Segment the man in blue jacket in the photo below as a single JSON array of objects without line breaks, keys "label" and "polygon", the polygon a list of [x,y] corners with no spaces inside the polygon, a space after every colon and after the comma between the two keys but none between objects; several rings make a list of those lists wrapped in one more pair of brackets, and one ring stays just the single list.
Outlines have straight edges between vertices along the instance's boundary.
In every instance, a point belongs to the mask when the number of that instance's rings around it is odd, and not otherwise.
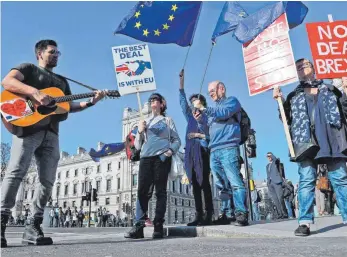
[{"label": "man in blue jacket", "polygon": [[193,116],[199,121],[201,121],[204,114],[208,117],[208,122],[204,129],[204,130],[209,132],[210,136],[209,148],[211,152],[210,159],[211,170],[215,178],[218,176],[222,177],[226,176],[232,188],[234,199],[236,221],[235,225],[240,226],[244,226],[248,225],[248,212],[245,204],[246,200],[246,191],[244,183],[240,175],[240,153],[239,144],[241,140],[241,131],[239,121],[241,118],[241,105],[236,97],[226,97],[226,89],[224,83],[218,81],[214,81],[209,84],[208,88],[209,94],[212,99],[216,103],[216,107],[209,107],[205,108],[198,100],[193,103],[197,110]]}]

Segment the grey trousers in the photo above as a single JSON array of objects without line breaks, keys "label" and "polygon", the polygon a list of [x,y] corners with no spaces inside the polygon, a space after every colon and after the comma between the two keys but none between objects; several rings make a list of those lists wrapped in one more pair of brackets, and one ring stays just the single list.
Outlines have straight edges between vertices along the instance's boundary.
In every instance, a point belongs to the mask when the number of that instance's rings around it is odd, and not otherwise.
[{"label": "grey trousers", "polygon": [[287,209],[285,205],[283,193],[282,182],[281,184],[277,184],[271,183],[269,185],[268,183],[268,188],[271,198],[273,201],[275,205],[279,216],[288,216],[287,211]]},{"label": "grey trousers", "polygon": [[44,130],[31,135],[21,138],[13,135],[10,161],[2,184],[1,195],[1,213],[8,215],[10,214],[10,209],[14,207],[17,193],[20,185],[25,175],[26,175],[32,159],[35,156],[38,173],[38,182],[37,182],[33,198],[33,205],[31,209],[34,217],[43,217],[44,209],[51,195],[53,186],[55,181],[57,167],[60,156],[59,147],[59,136],[50,131]]}]

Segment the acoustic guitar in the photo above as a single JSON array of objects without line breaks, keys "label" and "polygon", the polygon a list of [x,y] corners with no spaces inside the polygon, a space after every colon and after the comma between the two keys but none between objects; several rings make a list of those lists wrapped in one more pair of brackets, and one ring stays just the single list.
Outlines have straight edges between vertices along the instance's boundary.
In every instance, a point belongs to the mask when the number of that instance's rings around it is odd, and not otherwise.
[{"label": "acoustic guitar", "polygon": [[[5,90],[1,94],[1,114],[4,125],[9,131],[11,134],[13,126],[26,127],[31,126],[46,118],[51,115],[62,114],[66,113],[70,111],[70,106],[69,102],[75,100],[93,97],[95,92],[71,95],[65,95],[61,89],[54,87],[41,90],[40,91],[50,96],[51,100],[49,104],[45,106],[36,103],[26,96],[15,94]],[[107,90],[106,97],[120,97],[118,90]]]}]

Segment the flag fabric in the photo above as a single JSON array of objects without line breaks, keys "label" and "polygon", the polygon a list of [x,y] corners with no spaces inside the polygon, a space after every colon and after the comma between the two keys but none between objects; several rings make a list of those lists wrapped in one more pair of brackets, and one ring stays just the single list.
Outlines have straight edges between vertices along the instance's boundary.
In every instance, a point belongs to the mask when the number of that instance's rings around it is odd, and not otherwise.
[{"label": "flag fabric", "polygon": [[224,5],[215,28],[211,39],[214,44],[216,42],[216,38],[227,33],[232,32],[235,30],[241,20],[248,16],[247,12],[244,10],[238,2],[234,1],[231,2],[227,1]]},{"label": "flag fabric", "polygon": [[195,31],[197,25],[202,3],[201,1],[139,1],[130,12],[128,16],[124,18],[114,34],[123,34],[138,40],[151,43],[163,44],[174,43],[183,47],[188,46],[192,44]]},{"label": "flag fabric", "polygon": [[91,157],[95,162],[99,162],[101,157],[104,157],[110,155],[115,154],[125,149],[125,144],[123,143],[111,143],[109,144],[105,144],[102,148],[101,150],[97,151],[94,149],[92,147],[89,153],[89,154]]},{"label": "flag fabric", "polygon": [[256,12],[241,20],[238,25],[234,32],[234,35],[237,40],[242,43],[246,43],[252,40],[263,31],[271,24],[281,15],[286,12],[289,25],[290,28],[293,28],[301,24],[305,17],[308,11],[308,9],[302,2],[299,1],[295,2],[278,2],[264,7]]}]

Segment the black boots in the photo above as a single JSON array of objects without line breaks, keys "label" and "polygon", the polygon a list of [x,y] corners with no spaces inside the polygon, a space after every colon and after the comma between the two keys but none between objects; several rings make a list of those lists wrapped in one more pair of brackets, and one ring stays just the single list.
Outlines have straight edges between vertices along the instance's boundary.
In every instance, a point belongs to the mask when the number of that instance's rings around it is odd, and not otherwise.
[{"label": "black boots", "polygon": [[241,213],[236,213],[236,219],[235,226],[247,226],[249,225],[248,220],[248,215],[247,213],[243,213],[239,212]]},{"label": "black boots", "polygon": [[187,226],[197,226],[202,225],[203,221],[203,215],[201,213],[197,213],[197,214],[194,221],[193,221],[189,223],[187,223]]},{"label": "black boots", "polygon": [[40,218],[36,217],[29,220],[29,224],[26,225],[25,230],[23,236],[22,243],[25,243],[39,245],[49,245],[53,244],[52,238],[48,237],[44,237],[44,235],[42,231],[41,226],[43,219],[44,218]]},{"label": "black boots", "polygon": [[145,224],[141,222],[136,222],[133,227],[129,231],[125,233],[124,237],[127,238],[135,239],[144,238],[144,230]]},{"label": "black boots", "polygon": [[204,215],[202,225],[207,226],[214,224],[212,222],[212,212],[206,212]]},{"label": "black boots", "polygon": [[154,226],[154,231],[152,235],[152,238],[155,239],[163,238],[164,236],[164,234],[163,223],[155,223]]},{"label": "black boots", "polygon": [[7,224],[9,217],[10,216],[6,215],[1,214],[1,248],[3,248],[7,247],[7,241],[5,237],[6,224]]}]

